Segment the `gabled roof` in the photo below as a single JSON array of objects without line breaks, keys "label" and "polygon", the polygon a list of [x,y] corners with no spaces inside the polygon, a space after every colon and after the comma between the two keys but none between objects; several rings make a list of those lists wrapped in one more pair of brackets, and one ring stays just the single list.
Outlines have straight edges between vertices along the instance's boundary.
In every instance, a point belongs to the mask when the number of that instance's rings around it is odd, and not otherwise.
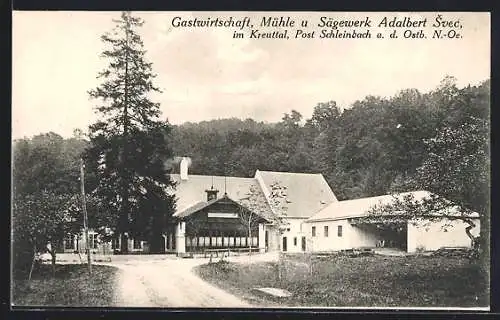
[{"label": "gabled roof", "polygon": [[[206,202],[200,202],[182,211],[178,212],[177,212],[173,215],[178,218],[182,218],[187,217],[216,203],[222,202],[231,203],[245,210],[249,210],[249,208],[247,208],[240,203],[231,199],[226,195],[222,197]],[[262,214],[263,213],[255,212],[256,216],[260,216],[261,219],[262,217],[262,221],[269,222],[271,222],[265,218]]]},{"label": "gabled roof", "polygon": [[187,208],[182,211],[177,211],[174,215],[174,217],[181,218],[186,217],[207,207],[216,202],[219,199],[215,199],[208,202],[199,202],[190,207]]},{"label": "gabled roof", "polygon": [[[340,201],[329,205],[307,220],[306,222],[328,221],[362,217],[368,216],[368,211],[374,206],[378,205],[378,206],[391,204],[396,198],[401,199],[406,196],[412,195],[414,199],[420,201],[430,198],[432,194],[427,191],[414,191],[412,192],[408,192],[396,194],[391,194],[373,197],[364,198]],[[478,216],[475,213],[472,217]]]},{"label": "gabled roof", "polygon": [[179,174],[172,174],[171,179],[178,183],[174,191],[177,199],[177,207],[174,216],[186,215],[186,212],[197,211],[204,206],[208,204],[206,190],[211,188],[213,182],[213,188],[219,190],[217,197],[219,199],[224,196],[224,190],[226,190],[227,196],[235,202],[240,203],[240,199],[246,198],[252,187],[261,192],[261,197],[264,211],[257,214],[267,218],[271,216],[272,212],[258,183],[254,178],[229,177],[217,176],[193,175],[189,175],[187,180],[181,180]]},{"label": "gabled roof", "polygon": [[287,197],[290,201],[287,205],[287,209],[286,216],[292,218],[307,218],[312,216],[317,212],[329,205],[338,201],[331,189],[322,175],[320,174],[297,173],[283,172],[261,171],[257,170],[255,175],[267,197],[270,192],[272,184],[276,182],[281,186],[285,186]]}]

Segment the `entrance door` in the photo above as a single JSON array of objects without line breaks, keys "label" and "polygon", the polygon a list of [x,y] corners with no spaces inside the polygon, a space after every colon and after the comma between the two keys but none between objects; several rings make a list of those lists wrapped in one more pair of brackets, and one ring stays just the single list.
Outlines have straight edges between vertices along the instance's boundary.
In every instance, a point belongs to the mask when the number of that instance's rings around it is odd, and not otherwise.
[{"label": "entrance door", "polygon": [[268,249],[269,235],[269,234],[267,230],[265,232],[265,249],[267,253]]},{"label": "entrance door", "polygon": [[283,244],[282,248],[284,252],[287,251],[287,237],[283,237]]},{"label": "entrance door", "polygon": [[302,239],[302,251],[306,251],[306,237],[303,236]]}]

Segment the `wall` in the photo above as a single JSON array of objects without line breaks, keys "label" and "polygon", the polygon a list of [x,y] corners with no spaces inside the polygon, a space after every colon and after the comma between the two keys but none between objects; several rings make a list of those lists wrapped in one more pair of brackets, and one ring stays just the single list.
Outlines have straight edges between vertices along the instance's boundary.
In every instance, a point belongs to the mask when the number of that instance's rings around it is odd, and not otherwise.
[{"label": "wall", "polygon": [[[77,251],[81,252],[85,252],[86,244],[86,238],[84,232],[80,232],[80,233],[76,235],[71,235],[71,240],[67,236],[63,239],[61,248],[59,248],[60,252],[71,253]],[[99,241],[100,237],[97,233],[92,230],[89,230],[89,237],[90,239],[89,244],[91,248],[91,252],[94,253],[102,252],[108,249],[107,244],[103,244]]]},{"label": "wall", "polygon": [[[269,225],[265,225],[264,231],[268,233],[268,237],[267,250],[269,252],[275,252],[279,250],[280,246],[279,241],[280,241],[280,237],[277,229],[273,226]],[[265,240],[265,235],[264,237],[264,242]]]},{"label": "wall", "polygon": [[[458,246],[471,247],[471,241],[464,230],[467,224],[459,220],[452,221],[445,219],[441,221],[437,222],[431,222],[427,221],[423,222],[419,222],[415,225],[409,221],[408,226],[408,252],[415,252],[419,248],[430,251],[438,249],[442,247],[451,247]],[[477,226],[470,231],[474,236],[478,236],[480,231],[480,224],[478,219],[474,220],[475,225]],[[446,228],[447,232],[441,227],[447,223],[451,224],[451,227]]]},{"label": "wall", "polygon": [[[380,238],[376,232],[355,226],[351,225],[346,219],[342,220],[304,223],[303,228],[307,238],[307,251],[335,251],[363,247],[375,247],[377,242]],[[338,237],[338,226],[342,226],[342,236]],[[324,230],[324,226],[328,226],[328,236],[325,238]],[[312,237],[312,227],[316,226],[316,236]]]},{"label": "wall", "polygon": [[[301,240],[302,236],[305,236],[302,231],[302,226],[306,218],[288,218],[287,220],[289,224],[286,229],[280,237],[279,240],[280,249],[283,250],[282,245],[283,247],[283,238],[286,237],[287,247],[287,252],[302,252],[301,244]],[[296,244],[294,244],[294,238],[298,238]]]}]

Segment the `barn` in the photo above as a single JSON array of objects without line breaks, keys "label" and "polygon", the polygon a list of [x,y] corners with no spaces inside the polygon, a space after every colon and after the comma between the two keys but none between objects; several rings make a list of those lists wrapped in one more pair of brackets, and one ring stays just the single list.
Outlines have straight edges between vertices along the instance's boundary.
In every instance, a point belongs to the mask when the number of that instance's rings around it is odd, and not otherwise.
[{"label": "barn", "polygon": [[[318,252],[335,251],[368,247],[372,248],[381,247],[387,247],[405,252],[428,251],[436,250],[442,247],[470,247],[472,243],[465,230],[469,224],[460,219],[451,212],[439,216],[425,217],[417,220],[402,218],[390,224],[385,223],[381,221],[365,219],[368,215],[368,211],[375,206],[390,204],[394,197],[401,199],[411,194],[415,200],[421,200],[431,197],[430,193],[426,191],[415,191],[412,192],[342,201],[332,204],[305,221],[303,227],[309,246],[309,250]],[[472,234],[477,237],[480,229],[479,216],[476,212],[469,216],[475,226],[470,230]]]}]

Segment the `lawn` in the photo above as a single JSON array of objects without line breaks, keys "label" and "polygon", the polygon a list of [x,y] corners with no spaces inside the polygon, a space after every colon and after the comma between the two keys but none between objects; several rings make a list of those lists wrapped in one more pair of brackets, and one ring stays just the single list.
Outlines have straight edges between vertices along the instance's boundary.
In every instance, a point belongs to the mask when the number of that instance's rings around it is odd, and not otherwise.
[{"label": "lawn", "polygon": [[31,283],[27,280],[13,279],[12,288],[12,302],[13,306],[77,306],[88,307],[113,306],[113,294],[116,278],[116,273],[118,269],[108,266],[92,265],[92,275],[88,275],[88,270],[86,264],[69,264],[67,265],[56,265],[56,273],[54,278],[52,275],[52,270],[50,265],[41,265],[33,274]]},{"label": "lawn", "polygon": [[[464,258],[458,257],[417,256],[399,257],[365,256],[359,257],[333,256],[319,260],[315,259],[312,265],[312,275],[308,266],[299,259],[290,258],[286,262],[282,279],[278,280],[277,263],[238,264],[229,262],[221,262],[199,266],[196,270],[200,277],[241,297],[252,303],[268,306],[313,307],[489,307],[489,287],[487,278],[483,275],[479,266]],[[286,289],[294,295],[288,298],[273,298],[261,295],[254,290],[257,287],[274,287]]]}]

